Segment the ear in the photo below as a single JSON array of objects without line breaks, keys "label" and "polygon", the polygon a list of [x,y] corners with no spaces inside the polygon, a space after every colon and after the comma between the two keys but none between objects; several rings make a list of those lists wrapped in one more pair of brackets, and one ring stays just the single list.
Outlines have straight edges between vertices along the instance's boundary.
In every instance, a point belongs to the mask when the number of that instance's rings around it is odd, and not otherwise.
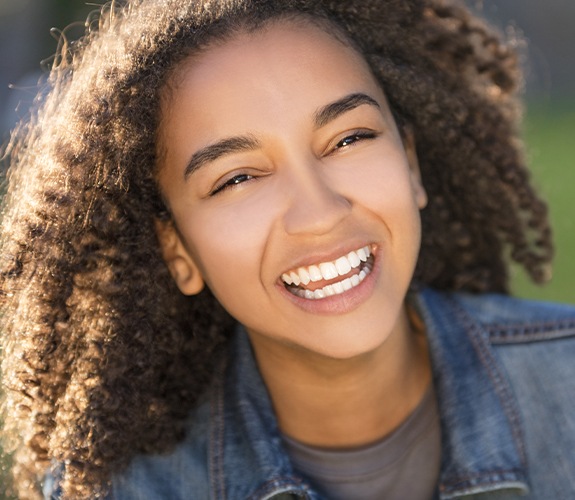
[{"label": "ear", "polygon": [[204,287],[204,281],[198,267],[183,244],[181,237],[172,220],[167,221],[163,221],[156,219],[155,226],[157,235],[161,250],[162,256],[173,278],[181,292],[186,295],[194,295],[199,293]]},{"label": "ear", "polygon": [[410,169],[411,181],[415,200],[419,209],[423,209],[427,204],[428,200],[426,192],[422,182],[420,169],[417,155],[413,130],[410,126],[404,126],[401,134],[406,154]]}]

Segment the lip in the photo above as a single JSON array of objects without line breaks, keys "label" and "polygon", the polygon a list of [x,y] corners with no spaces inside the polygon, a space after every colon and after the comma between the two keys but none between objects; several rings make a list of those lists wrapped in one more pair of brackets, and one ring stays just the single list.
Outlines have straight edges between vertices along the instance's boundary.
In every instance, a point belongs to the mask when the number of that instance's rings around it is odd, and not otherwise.
[{"label": "lip", "polygon": [[[380,247],[374,244],[368,244],[371,248],[374,261],[372,270],[363,281],[353,288],[340,294],[327,297],[320,299],[306,299],[298,296],[288,291],[280,277],[276,285],[280,293],[290,301],[297,307],[307,312],[315,314],[332,315],[344,314],[352,311],[358,307],[370,297],[375,287],[381,266],[381,260],[382,256]],[[313,265],[323,261],[318,260],[312,261],[306,259],[307,264],[300,264],[298,267]],[[346,254],[344,253],[337,253],[335,259]],[[326,260],[335,254],[332,252]],[[350,251],[357,247],[353,247]]]}]

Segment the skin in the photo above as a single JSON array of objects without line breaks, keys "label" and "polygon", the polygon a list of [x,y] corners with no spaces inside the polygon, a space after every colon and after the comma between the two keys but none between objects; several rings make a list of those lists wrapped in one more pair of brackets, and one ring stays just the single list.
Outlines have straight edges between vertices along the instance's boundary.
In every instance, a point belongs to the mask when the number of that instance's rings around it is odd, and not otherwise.
[{"label": "skin", "polygon": [[[381,438],[400,424],[417,405],[431,380],[424,333],[414,328],[404,301],[415,265],[420,243],[420,210],[428,201],[420,181],[415,152],[408,133],[405,145],[396,127],[382,91],[358,52],[304,20],[275,22],[254,33],[242,33],[181,63],[165,89],[159,135],[163,159],[157,179],[175,222],[156,225],[164,257],[182,293],[197,294],[206,283],[228,312],[245,326],[284,433],[309,444],[342,447],[362,445]],[[280,278],[282,273],[303,266],[332,260],[366,245],[374,250],[374,269],[360,285],[338,296],[315,301],[298,298],[288,292]],[[333,103],[348,102],[344,110],[334,111]],[[349,96],[364,96],[351,105]]]}]

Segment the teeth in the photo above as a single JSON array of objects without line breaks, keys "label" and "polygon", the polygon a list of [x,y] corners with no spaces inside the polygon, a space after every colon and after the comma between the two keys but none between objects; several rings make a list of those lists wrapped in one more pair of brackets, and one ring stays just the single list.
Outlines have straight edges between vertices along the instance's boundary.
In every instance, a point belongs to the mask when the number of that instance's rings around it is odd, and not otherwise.
[{"label": "teeth", "polygon": [[356,252],[350,252],[348,255],[349,262],[352,268],[358,267],[361,263],[361,259],[359,257]]},{"label": "teeth", "polygon": [[339,276],[344,275],[350,272],[352,268],[350,261],[349,261],[347,256],[343,256],[336,260],[335,265],[337,269]]},{"label": "teeth", "polygon": [[335,264],[331,262],[327,263],[324,263],[320,264],[319,268],[320,268],[323,279],[328,280],[335,279],[338,275],[338,271]]},{"label": "teeth", "polygon": [[308,285],[311,280],[310,274],[309,274],[307,270],[303,268],[299,268],[297,272],[300,278],[300,280],[303,285]]},{"label": "teeth", "polygon": [[323,280],[331,280],[347,274],[353,269],[358,268],[362,262],[366,262],[371,253],[371,249],[368,245],[355,251],[349,252],[347,255],[340,257],[334,261],[321,263],[305,267],[301,267],[295,270],[282,274],[281,279],[288,285],[293,285],[297,286],[301,285],[306,286],[311,282],[315,282]]},{"label": "teeth", "polygon": [[290,277],[293,284],[297,286],[301,283],[301,281],[298,274],[292,271],[289,276]]},{"label": "teeth", "polygon": [[350,279],[348,278],[341,282],[344,290],[347,291],[353,288],[353,286]]},{"label": "teeth", "polygon": [[318,266],[314,265],[310,266],[309,267],[309,274],[312,282],[320,281],[323,277],[321,272]]},{"label": "teeth", "polygon": [[371,266],[367,264],[358,274],[351,277],[316,290],[315,291],[299,288],[290,289],[291,292],[301,297],[310,300],[315,300],[340,294],[351,289],[360,284],[371,271]]}]

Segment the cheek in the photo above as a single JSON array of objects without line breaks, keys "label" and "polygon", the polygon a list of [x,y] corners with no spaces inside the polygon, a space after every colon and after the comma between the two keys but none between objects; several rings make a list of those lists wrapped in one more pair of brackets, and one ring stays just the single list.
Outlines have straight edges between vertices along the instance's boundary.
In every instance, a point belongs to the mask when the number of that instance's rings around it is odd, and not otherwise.
[{"label": "cheek", "polygon": [[399,162],[395,164],[389,163],[376,163],[369,165],[363,165],[354,176],[349,176],[344,183],[347,195],[366,215],[373,222],[384,231],[384,239],[387,243],[385,251],[392,259],[384,259],[384,266],[392,265],[386,272],[393,275],[410,280],[416,263],[421,241],[421,220],[417,200],[414,192],[409,168],[406,164]]},{"label": "cheek", "polygon": [[262,209],[258,203],[245,203],[236,205],[220,206],[207,210],[200,209],[193,211],[193,215],[187,218],[184,238],[189,244],[189,250],[210,289],[229,311],[232,307],[228,303],[242,290],[252,289],[261,283],[262,263],[271,224],[271,213]]},{"label": "cheek", "polygon": [[374,162],[363,164],[351,170],[340,180],[342,188],[348,197],[357,204],[369,210],[381,218],[390,228],[398,223],[419,226],[419,212],[418,203],[413,187],[409,168],[405,163],[399,161]]}]

